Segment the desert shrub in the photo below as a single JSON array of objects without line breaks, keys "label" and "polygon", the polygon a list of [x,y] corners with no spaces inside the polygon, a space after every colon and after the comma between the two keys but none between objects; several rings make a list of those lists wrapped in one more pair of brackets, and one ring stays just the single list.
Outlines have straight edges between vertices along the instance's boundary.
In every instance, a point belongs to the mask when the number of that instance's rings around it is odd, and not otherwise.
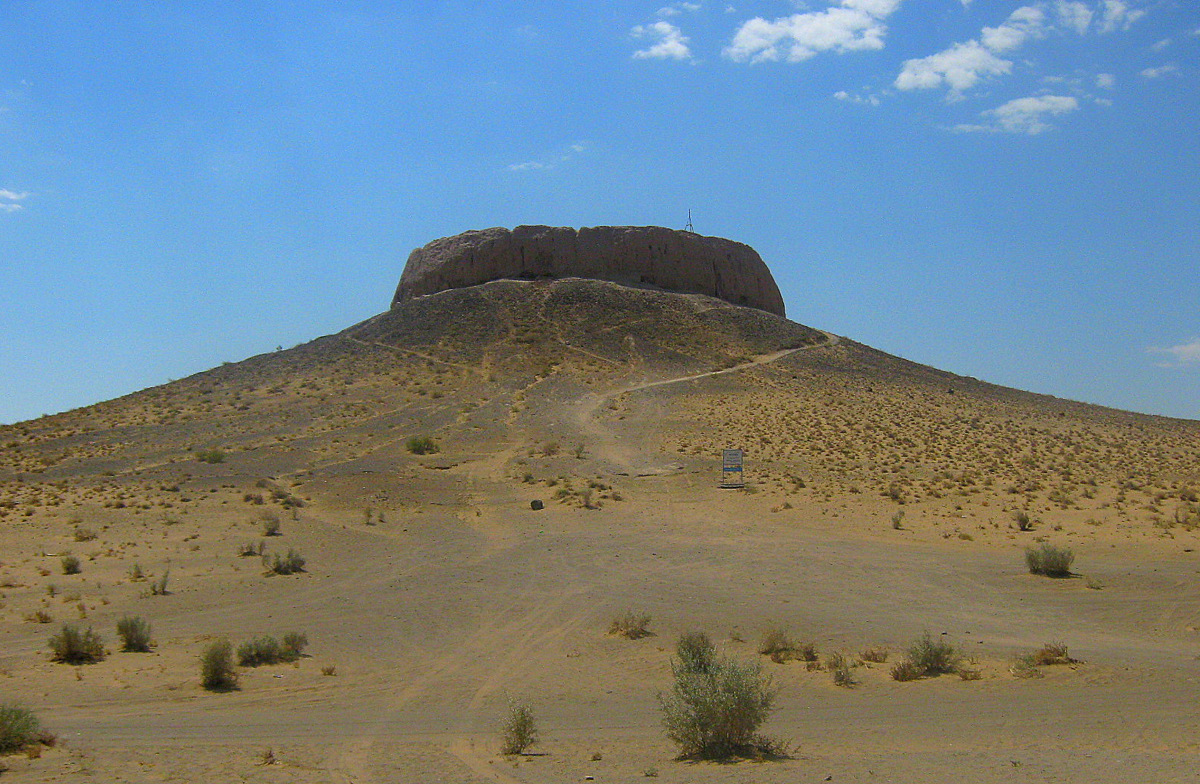
[{"label": "desert shrub", "polygon": [[149,652],[151,645],[151,626],[144,618],[127,616],[120,619],[117,623],[117,632],[122,641],[122,650],[129,652]]},{"label": "desert shrub", "polygon": [[0,704],[0,754],[10,754],[24,749],[37,741],[41,734],[41,724],[31,710],[15,704]]},{"label": "desert shrub", "polygon": [[298,632],[288,632],[283,635],[281,645],[284,658],[284,661],[294,661],[298,659],[302,656],[304,648],[307,647],[308,641],[306,634]]},{"label": "desert shrub", "polygon": [[261,515],[261,523],[263,535],[269,537],[281,535],[281,525],[279,517],[273,513],[266,512]]},{"label": "desert shrub", "polygon": [[523,753],[538,741],[538,731],[535,718],[532,710],[527,704],[513,704],[510,708],[501,726],[501,753],[505,755],[514,755]]},{"label": "desert shrub", "polygon": [[769,676],[764,676],[758,663],[743,663],[732,660],[719,660],[706,672],[688,672],[673,662],[674,684],[670,693],[657,695],[668,738],[679,745],[683,757],[714,759],[722,759],[737,755],[760,756],[779,752],[779,745],[758,735],[758,729],[769,717],[776,695]]},{"label": "desert shrub", "polygon": [[204,689],[212,691],[229,691],[237,688],[238,677],[233,660],[232,647],[228,640],[223,639],[212,642],[202,653],[200,657],[201,667],[201,682]]},{"label": "desert shrub", "polygon": [[68,575],[79,574],[81,570],[81,563],[79,558],[73,555],[63,555],[60,561],[61,568],[64,575]]},{"label": "desert shrub", "polygon": [[834,684],[843,687],[850,687],[856,684],[852,670],[854,663],[852,658],[836,651],[828,656],[826,662],[826,668],[831,674]]},{"label": "desert shrub", "polygon": [[282,661],[282,648],[278,640],[269,636],[264,636],[241,644],[237,650],[237,661],[239,666],[248,667],[255,667],[263,665],[274,664]]},{"label": "desert shrub", "polygon": [[1062,643],[1047,643],[1029,655],[1033,665],[1040,666],[1066,664],[1071,664],[1077,661],[1069,656],[1067,646]]},{"label": "desert shrub", "polygon": [[212,464],[223,463],[226,456],[222,450],[218,449],[212,449],[208,450],[202,450],[196,453],[196,459],[201,462]]},{"label": "desert shrub", "polygon": [[163,572],[163,574],[159,579],[151,582],[149,588],[150,594],[156,596],[164,596],[169,594],[168,588],[169,576],[169,570]]},{"label": "desert shrub", "polygon": [[1067,577],[1071,575],[1070,568],[1075,558],[1070,548],[1057,546],[1042,542],[1037,548],[1026,548],[1025,553],[1025,562],[1030,573],[1052,577]]},{"label": "desert shrub", "polygon": [[966,681],[982,680],[982,672],[980,669],[962,666],[960,666],[957,671],[961,680]]},{"label": "desert shrub", "polygon": [[894,664],[890,671],[890,676],[897,681],[903,682],[915,680],[921,677],[924,673],[916,664],[908,660],[903,660]]},{"label": "desert shrub", "polygon": [[648,628],[651,621],[651,616],[647,614],[635,613],[630,611],[611,621],[608,632],[611,635],[624,637],[631,640],[643,638],[652,635]]},{"label": "desert shrub", "polygon": [[860,652],[859,656],[863,661],[875,663],[885,663],[890,655],[888,648],[876,647],[864,649]]},{"label": "desert shrub", "polygon": [[238,557],[252,557],[257,556],[261,557],[265,551],[265,543],[261,541],[256,544],[252,542],[246,543],[240,546],[237,551]]},{"label": "desert shrub", "polygon": [[239,666],[250,667],[297,661],[308,643],[307,635],[297,632],[289,632],[283,636],[282,642],[270,636],[260,637],[242,644],[237,648],[237,658]]},{"label": "desert shrub", "polygon": [[1025,679],[1041,678],[1045,676],[1035,665],[1031,656],[1022,656],[1016,658],[1009,668],[1010,673],[1016,678]]},{"label": "desert shrub", "polygon": [[129,571],[129,577],[131,582],[137,582],[145,580],[145,574],[139,563],[135,562]]},{"label": "desert shrub", "polygon": [[769,657],[776,663],[784,663],[791,660],[814,662],[818,657],[816,645],[811,642],[798,642],[792,639],[786,631],[777,628],[769,630],[764,634],[759,646],[758,652]]},{"label": "desert shrub", "polygon": [[679,662],[679,666],[683,671],[693,673],[708,673],[715,663],[715,647],[705,632],[691,632],[680,636],[676,646],[676,652]]},{"label": "desert shrub", "polygon": [[1022,510],[1019,510],[1014,513],[1014,522],[1018,530],[1025,532],[1033,530],[1034,526],[1034,522],[1028,513]]},{"label": "desert shrub", "polygon": [[72,624],[64,624],[59,633],[50,638],[49,643],[53,661],[71,664],[98,663],[106,657],[102,640],[91,627],[82,632]]},{"label": "desert shrub", "polygon": [[929,632],[925,632],[908,650],[907,657],[924,675],[938,675],[952,672],[956,670],[961,658],[953,645],[948,642],[934,639]]},{"label": "desert shrub", "polygon": [[283,575],[288,575],[304,571],[306,561],[298,551],[290,547],[285,557],[275,553],[270,567],[270,571],[276,574]]},{"label": "desert shrub", "polygon": [[438,445],[432,437],[426,436],[413,436],[407,439],[405,446],[408,452],[418,455],[437,453],[439,449]]},{"label": "desert shrub", "polygon": [[96,532],[92,529],[81,526],[77,526],[74,530],[73,537],[75,542],[84,542],[91,541],[97,538]]}]

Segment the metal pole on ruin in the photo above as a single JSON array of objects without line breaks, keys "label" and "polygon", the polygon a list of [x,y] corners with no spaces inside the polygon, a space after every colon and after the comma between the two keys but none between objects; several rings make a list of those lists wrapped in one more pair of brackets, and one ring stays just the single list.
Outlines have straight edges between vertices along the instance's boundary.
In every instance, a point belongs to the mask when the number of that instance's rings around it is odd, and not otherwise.
[{"label": "metal pole on ruin", "polygon": [[722,471],[720,488],[727,489],[739,489],[745,487],[743,453],[742,449],[722,449]]}]

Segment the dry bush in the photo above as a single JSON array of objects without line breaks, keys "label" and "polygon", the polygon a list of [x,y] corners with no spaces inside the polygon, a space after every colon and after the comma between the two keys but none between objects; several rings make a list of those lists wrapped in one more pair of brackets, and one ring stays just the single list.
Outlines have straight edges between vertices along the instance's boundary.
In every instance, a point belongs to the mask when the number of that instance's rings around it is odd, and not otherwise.
[{"label": "dry bush", "polygon": [[50,638],[48,644],[51,649],[53,661],[71,664],[95,663],[105,659],[105,654],[102,639],[91,627],[82,632],[72,624],[64,624],[59,633]]},{"label": "dry bush", "polygon": [[889,657],[890,653],[887,648],[879,647],[873,647],[862,650],[858,656],[864,661],[875,663],[885,663]]},{"label": "dry bush", "polygon": [[237,688],[238,676],[233,662],[232,647],[228,640],[221,639],[213,642],[204,650],[200,657],[201,667],[201,682],[204,689],[211,691],[229,691]]},{"label": "dry bush", "polygon": [[1041,543],[1037,548],[1026,548],[1025,553],[1025,562],[1030,573],[1052,577],[1069,577],[1071,573],[1070,568],[1075,558],[1070,548]]},{"label": "dry bush", "polygon": [[1043,673],[1036,667],[1030,656],[1021,656],[1016,659],[1009,668],[1010,673],[1016,678],[1027,679],[1040,678],[1044,677]]},{"label": "dry bush", "polygon": [[36,743],[42,735],[42,729],[39,721],[31,710],[15,704],[5,703],[0,705],[0,755],[18,752]]},{"label": "dry bush", "polygon": [[679,666],[683,671],[693,673],[708,673],[716,662],[715,647],[706,633],[702,632],[691,632],[681,636],[676,645],[676,652],[679,662]]},{"label": "dry bush", "polygon": [[298,551],[290,547],[285,557],[275,553],[271,563],[270,570],[273,574],[285,575],[290,575],[296,573],[303,572],[306,561]]},{"label": "dry bush", "polygon": [[501,740],[501,753],[505,755],[513,755],[522,754],[536,743],[538,739],[538,731],[535,718],[532,710],[527,704],[513,704],[510,708],[500,728]]},{"label": "dry bush", "polygon": [[169,595],[168,587],[169,577],[169,570],[163,572],[163,574],[159,579],[150,583],[149,590],[150,595],[159,596],[164,596]]},{"label": "dry bush", "polygon": [[927,631],[908,648],[905,659],[897,663],[891,670],[891,677],[898,681],[909,681],[926,676],[934,676],[954,672],[960,668],[961,656],[952,644],[946,641],[936,640]]},{"label": "dry bush", "polygon": [[223,463],[226,457],[225,453],[219,449],[212,449],[208,450],[202,450],[196,453],[196,459],[201,462],[212,464]]},{"label": "dry bush", "polygon": [[1068,664],[1078,663],[1068,655],[1068,646],[1062,643],[1047,643],[1030,655],[1032,663],[1037,666]]},{"label": "dry bush", "polygon": [[96,532],[92,529],[80,526],[77,526],[74,530],[73,537],[75,542],[84,542],[91,541],[97,538]]},{"label": "dry bush", "polygon": [[817,661],[818,655],[815,643],[809,642],[798,642],[792,639],[787,632],[778,628],[765,632],[758,648],[758,653],[768,656],[774,663],[783,663],[793,660],[812,662]]},{"label": "dry bush", "polygon": [[608,634],[634,640],[653,635],[647,628],[651,622],[651,615],[629,611],[623,615],[612,620],[609,627]]},{"label": "dry bush", "polygon": [[913,662],[906,659],[895,664],[890,670],[890,674],[893,679],[897,681],[904,682],[915,680],[923,676],[923,671]]},{"label": "dry bush", "polygon": [[854,664],[853,659],[840,652],[836,652],[827,656],[825,667],[831,674],[834,684],[843,687],[851,687],[856,684],[852,670]]},{"label": "dry bush", "polygon": [[437,443],[431,436],[413,436],[407,439],[405,446],[408,452],[418,455],[437,453],[440,449]]},{"label": "dry bush", "polygon": [[144,618],[127,616],[120,619],[117,623],[117,632],[122,641],[122,650],[129,652],[148,652],[151,648],[151,626]]},{"label": "dry bush", "polygon": [[281,523],[279,517],[272,512],[264,512],[260,517],[263,536],[269,537],[281,535]]},{"label": "dry bush", "polygon": [[1025,532],[1033,530],[1034,526],[1034,522],[1028,513],[1022,510],[1019,510],[1014,513],[1014,523],[1018,530]]},{"label": "dry bush", "polygon": [[237,658],[239,666],[254,667],[298,660],[308,643],[307,635],[297,632],[289,632],[283,636],[282,642],[271,636],[260,637],[242,644],[237,648]]},{"label": "dry bush", "polygon": [[73,555],[63,555],[60,560],[61,569],[64,575],[68,575],[79,574],[81,570],[81,563],[79,558]]},{"label": "dry bush", "polygon": [[673,664],[674,683],[670,693],[657,695],[668,738],[678,744],[683,758],[724,759],[735,756],[786,756],[786,750],[782,745],[758,734],[758,729],[769,717],[776,695],[769,676],[764,676],[758,664],[719,660],[706,672],[688,672]]}]

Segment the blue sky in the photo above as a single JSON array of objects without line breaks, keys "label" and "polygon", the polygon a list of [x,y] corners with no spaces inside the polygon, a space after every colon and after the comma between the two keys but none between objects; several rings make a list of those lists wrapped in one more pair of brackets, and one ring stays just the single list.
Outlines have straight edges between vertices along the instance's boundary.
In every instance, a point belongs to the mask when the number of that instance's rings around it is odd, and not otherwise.
[{"label": "blue sky", "polygon": [[897,0],[660,2],[145,3],[41,2],[0,4],[0,423],[77,407],[341,329],[385,309],[410,249],[438,237],[487,226],[649,224],[683,228],[689,208],[697,231],[747,242],[760,252],[779,280],[791,318],[920,362],[993,382],[1138,411],[1200,419],[1200,6],[1191,0]]}]

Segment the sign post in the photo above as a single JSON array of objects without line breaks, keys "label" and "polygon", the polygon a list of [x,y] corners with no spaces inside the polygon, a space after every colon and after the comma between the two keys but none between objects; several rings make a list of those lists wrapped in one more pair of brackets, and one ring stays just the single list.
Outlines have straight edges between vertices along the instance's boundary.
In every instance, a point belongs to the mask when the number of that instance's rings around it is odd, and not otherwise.
[{"label": "sign post", "polygon": [[723,449],[722,454],[722,474],[720,488],[729,489],[738,489],[745,487],[744,476],[743,451],[739,449]]}]

